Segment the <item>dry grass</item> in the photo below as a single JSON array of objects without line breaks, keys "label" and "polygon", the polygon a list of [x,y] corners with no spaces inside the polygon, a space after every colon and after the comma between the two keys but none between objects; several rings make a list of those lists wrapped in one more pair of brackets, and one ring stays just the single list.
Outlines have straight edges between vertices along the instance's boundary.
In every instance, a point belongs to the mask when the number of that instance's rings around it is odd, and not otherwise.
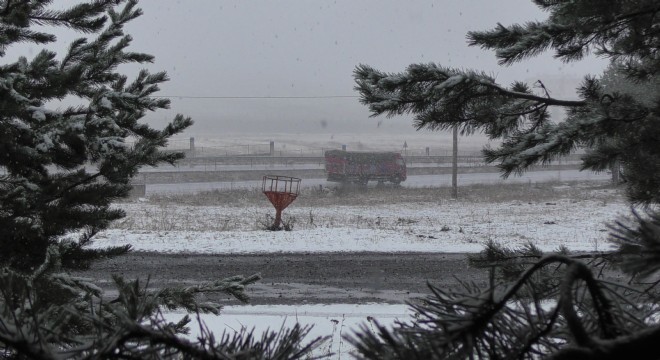
[{"label": "dry grass", "polygon": [[[569,198],[577,200],[601,200],[605,202],[622,198],[622,189],[600,182],[546,182],[544,183],[480,185],[459,186],[459,200],[464,202],[483,203],[496,203],[516,201],[525,202],[538,202]],[[321,189],[308,188],[303,190],[295,202],[296,206],[307,207],[317,207],[339,205],[360,205],[373,206],[387,204],[430,202],[442,203],[451,200],[451,187],[410,188],[384,185],[365,188],[357,186],[338,186]],[[215,205],[232,206],[251,206],[263,204],[265,198],[260,189],[240,189],[236,190],[216,190],[192,194],[153,195],[148,198],[151,204],[171,204],[197,206],[211,206]]]},{"label": "dry grass", "polygon": [[[438,246],[470,246],[490,240],[503,241],[511,246],[531,242],[549,249],[566,244],[582,249],[601,249],[607,230],[606,223],[629,212],[621,190],[602,183],[556,183],[537,184],[479,185],[461,187],[459,200],[450,200],[451,188],[421,188],[413,189],[393,187],[346,188],[331,191],[307,190],[283,214],[285,223],[293,225],[296,233],[285,238],[296,242],[302,249],[316,244],[327,249],[327,241],[354,239],[369,249],[384,243],[398,248],[403,241],[414,248],[434,249]],[[161,196],[116,205],[127,213],[127,217],[111,224],[114,236],[130,236],[158,249],[171,241],[174,248],[188,250],[180,243],[201,244],[199,248],[216,247],[216,241],[234,241],[259,251],[279,245],[275,238],[284,238],[273,235],[264,236],[260,230],[271,224],[275,211],[258,189],[234,191],[214,191],[192,196]],[[395,243],[387,243],[393,237],[399,240]]]}]

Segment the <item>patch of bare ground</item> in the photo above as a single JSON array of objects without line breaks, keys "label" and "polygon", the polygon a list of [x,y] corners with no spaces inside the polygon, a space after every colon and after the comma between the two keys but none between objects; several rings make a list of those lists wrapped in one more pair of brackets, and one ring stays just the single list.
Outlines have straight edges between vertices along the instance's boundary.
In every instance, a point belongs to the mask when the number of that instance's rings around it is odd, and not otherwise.
[{"label": "patch of bare ground", "polygon": [[[121,257],[96,262],[90,269],[75,274],[93,278],[112,295],[111,275],[121,275],[128,279],[138,278],[148,280],[151,287],[184,286],[217,280],[236,274],[250,275],[254,273],[262,273],[263,279],[248,289],[252,304],[371,303],[401,303],[421,298],[430,293],[427,286],[427,282],[446,289],[460,287],[459,279],[486,286],[488,277],[486,271],[469,267],[466,254],[446,254],[401,253],[393,254],[370,253],[282,254],[224,255],[162,254],[136,252]],[[222,303],[236,303],[233,299],[224,294],[211,293],[204,295],[206,299]]]},{"label": "patch of bare ground", "polygon": [[[429,293],[427,282],[445,289],[460,287],[462,281],[487,286],[488,275],[485,270],[469,267],[467,254],[435,253],[276,253],[243,255],[229,254],[213,255],[144,253],[133,253],[122,257],[96,262],[91,269],[76,274],[96,279],[109,290],[111,274],[122,275],[129,279],[139,278],[148,279],[153,287],[180,286],[217,280],[233,275],[261,273],[264,279],[249,289],[253,304],[351,303],[385,302],[400,303],[422,297]],[[464,186],[460,188],[459,201],[478,203],[534,202],[539,203],[552,202],[560,199],[608,201],[620,201],[623,195],[619,188],[601,183],[555,183],[533,184],[483,185]],[[296,201],[296,205],[309,208],[348,205],[375,206],[386,204],[442,203],[450,200],[451,188],[408,188],[395,186],[357,187],[338,187],[331,189],[306,190]],[[266,203],[263,194],[258,190],[207,191],[196,195],[167,195],[151,196],[148,200],[149,204],[161,205],[216,206],[247,207]],[[225,294],[206,294],[209,300],[224,302],[228,300]],[[227,226],[220,219],[217,226]]]}]

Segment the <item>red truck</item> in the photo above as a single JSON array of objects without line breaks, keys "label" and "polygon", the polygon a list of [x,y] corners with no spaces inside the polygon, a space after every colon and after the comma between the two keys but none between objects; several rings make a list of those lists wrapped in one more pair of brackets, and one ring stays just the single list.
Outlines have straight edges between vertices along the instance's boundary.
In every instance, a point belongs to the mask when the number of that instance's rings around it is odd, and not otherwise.
[{"label": "red truck", "polygon": [[336,182],[355,183],[366,185],[370,181],[377,181],[381,183],[387,181],[397,184],[407,179],[405,162],[400,153],[394,152],[357,152],[338,150],[329,150],[325,152],[325,171],[327,175],[327,180]]}]

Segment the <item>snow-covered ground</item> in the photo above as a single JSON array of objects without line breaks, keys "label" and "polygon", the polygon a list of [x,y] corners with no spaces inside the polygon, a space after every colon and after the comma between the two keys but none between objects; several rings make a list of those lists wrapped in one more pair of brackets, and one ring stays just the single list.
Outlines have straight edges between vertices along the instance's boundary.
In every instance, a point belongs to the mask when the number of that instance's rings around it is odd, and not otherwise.
[{"label": "snow-covered ground", "polygon": [[536,201],[522,195],[516,200],[499,202],[434,199],[418,202],[371,205],[351,205],[297,206],[295,202],[284,211],[284,219],[293,222],[293,231],[274,232],[262,230],[269,214],[273,216],[274,210],[264,197],[263,203],[240,206],[213,205],[209,206],[182,205],[174,203],[152,203],[148,201],[120,204],[129,216],[97,236],[94,246],[103,247],[114,245],[130,244],[138,251],[203,253],[326,252],[358,252],[365,251],[388,252],[479,252],[486,241],[493,240],[515,247],[530,242],[545,250],[554,250],[561,246],[578,251],[603,250],[607,248],[607,223],[628,212],[628,205],[615,190],[585,188],[579,197],[567,198],[560,196],[562,186],[557,186],[558,198],[548,201]]},{"label": "snow-covered ground", "polygon": [[[475,199],[454,201],[442,198],[430,198],[414,202],[396,201],[385,198],[376,205],[342,204],[338,198],[318,206],[300,206],[295,202],[284,211],[285,220],[293,222],[293,230],[276,232],[262,230],[267,217],[275,212],[264,196],[262,202],[251,200],[242,205],[186,205],[171,201],[145,199],[117,205],[127,212],[127,217],[99,235],[94,243],[96,247],[130,244],[138,251],[203,253],[207,254],[285,252],[479,252],[486,241],[494,240],[515,248],[530,242],[545,250],[556,250],[560,245],[576,251],[604,250],[608,248],[606,223],[628,213],[629,208],[619,191],[593,184],[557,183],[548,186],[550,195],[556,193],[556,197],[536,199],[523,193],[513,193],[510,200]],[[220,316],[203,316],[202,320],[217,334],[243,327],[261,332],[268,328],[277,330],[284,324],[290,325],[296,322],[315,325],[308,341],[317,336],[332,336],[314,355],[336,353],[332,358],[348,357],[351,347],[341,336],[354,331],[360,325],[370,326],[372,317],[384,324],[393,324],[395,319],[408,320],[410,315],[405,305],[388,305],[382,304],[352,305],[261,306],[226,307]],[[484,193],[501,191],[500,185],[488,187]],[[174,322],[183,314],[169,313],[166,317]],[[197,326],[190,326],[194,337]]]},{"label": "snow-covered ground", "polygon": [[[301,325],[314,325],[304,343],[318,337],[330,337],[313,354],[317,356],[335,354],[332,358],[348,358],[353,348],[342,336],[350,335],[361,326],[365,326],[373,331],[375,328],[374,319],[381,325],[392,326],[396,320],[411,321],[410,312],[407,306],[403,305],[379,304],[336,304],[332,305],[302,305],[298,306],[282,305],[234,306],[224,307],[220,316],[202,314],[200,318],[206,326],[218,336],[224,331],[232,332],[243,329],[254,330],[257,335],[269,330],[278,331],[282,326],[291,327],[297,322]],[[166,320],[173,322],[179,321],[185,314],[179,313],[165,313]],[[194,314],[189,337],[194,338],[200,333]]]}]

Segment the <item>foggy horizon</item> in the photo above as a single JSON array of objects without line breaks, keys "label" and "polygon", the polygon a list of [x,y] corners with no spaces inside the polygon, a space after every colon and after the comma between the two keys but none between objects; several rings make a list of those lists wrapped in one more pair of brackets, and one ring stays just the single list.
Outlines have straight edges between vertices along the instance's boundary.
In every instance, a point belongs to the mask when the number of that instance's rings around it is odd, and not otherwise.
[{"label": "foggy horizon", "polygon": [[[134,38],[129,50],[155,55],[155,64],[119,68],[131,78],[143,66],[152,72],[167,71],[170,78],[156,95],[171,97],[171,109],[147,114],[145,121],[159,128],[171,121],[177,113],[192,117],[196,124],[181,136],[205,136],[210,134],[289,133],[339,134],[343,133],[382,134],[415,134],[411,116],[371,118],[367,106],[361,105],[354,89],[353,71],[358,64],[366,64],[387,72],[402,72],[409,64],[434,62],[446,66],[483,71],[494,76],[502,84],[507,85],[515,80],[534,81],[542,80],[553,97],[575,98],[574,90],[585,74],[599,75],[607,62],[593,57],[566,65],[546,53],[512,66],[500,67],[493,52],[468,46],[465,37],[468,31],[492,29],[499,22],[506,24],[544,19],[546,15],[531,3],[512,0],[493,2],[483,0],[473,1],[354,2],[349,1],[317,2],[298,1],[256,2],[198,0],[193,5],[170,1],[141,1],[138,5],[145,13],[127,25],[126,32]],[[58,42],[54,44],[25,46],[10,50],[6,59],[22,55],[32,58],[43,48],[55,49],[61,58],[70,41],[83,35],[69,30],[57,29]]]}]

